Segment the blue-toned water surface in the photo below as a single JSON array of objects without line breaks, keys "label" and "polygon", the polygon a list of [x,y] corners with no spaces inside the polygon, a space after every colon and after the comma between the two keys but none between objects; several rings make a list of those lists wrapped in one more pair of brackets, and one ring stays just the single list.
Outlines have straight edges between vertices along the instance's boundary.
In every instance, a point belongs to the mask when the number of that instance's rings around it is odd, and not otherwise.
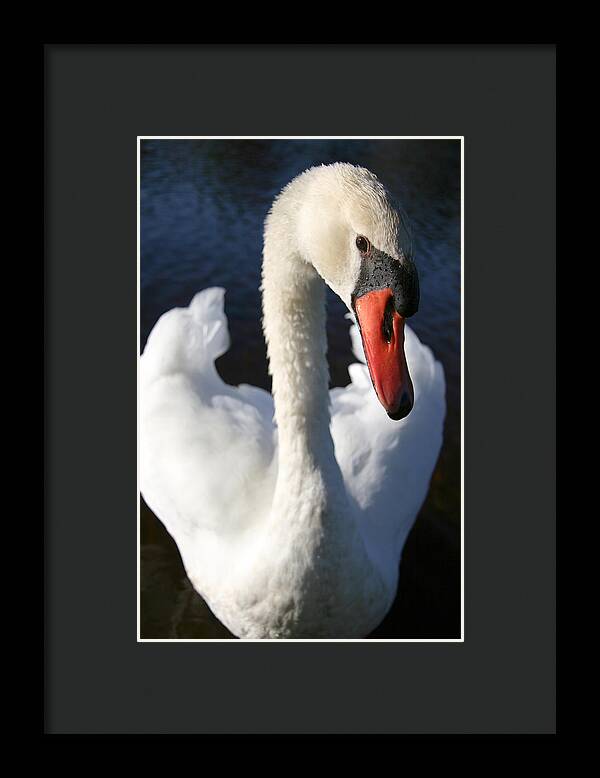
[{"label": "blue-toned water surface", "polygon": [[[141,348],[160,315],[175,306],[186,306],[197,291],[209,286],[223,286],[232,344],[230,350],[216,362],[223,379],[233,384],[248,383],[270,389],[260,317],[260,282],[263,224],[273,198],[295,175],[318,163],[349,162],[367,167],[378,176],[402,207],[408,221],[421,287],[420,309],[409,323],[444,366],[447,386],[447,412],[443,447],[426,502],[407,541],[403,556],[398,596],[390,614],[371,637],[460,637],[460,207],[460,142],[436,140],[320,140],[146,140],[141,142]],[[188,584],[175,543],[142,501],[141,544],[141,637],[193,638],[230,636]],[[349,383],[347,367],[353,361],[344,306],[332,292],[328,293],[328,353],[332,387]]]}]

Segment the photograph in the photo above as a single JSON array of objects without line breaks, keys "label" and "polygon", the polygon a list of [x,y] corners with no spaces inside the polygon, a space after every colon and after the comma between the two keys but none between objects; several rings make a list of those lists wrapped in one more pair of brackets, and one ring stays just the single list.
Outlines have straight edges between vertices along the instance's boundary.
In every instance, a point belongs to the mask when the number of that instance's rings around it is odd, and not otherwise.
[{"label": "photograph", "polygon": [[252,137],[138,136],[138,491],[137,606],[137,641],[345,641],[464,642],[463,364],[464,360],[463,215],[464,137]]}]

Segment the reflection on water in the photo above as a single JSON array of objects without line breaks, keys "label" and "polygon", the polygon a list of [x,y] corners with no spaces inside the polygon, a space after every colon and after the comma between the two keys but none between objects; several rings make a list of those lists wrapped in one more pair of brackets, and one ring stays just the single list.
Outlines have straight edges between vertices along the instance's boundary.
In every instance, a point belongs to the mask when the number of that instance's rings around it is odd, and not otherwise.
[{"label": "reflection on water", "polygon": [[[141,348],[159,316],[174,306],[186,306],[196,292],[208,286],[223,286],[227,290],[225,302],[232,343],[230,350],[216,362],[223,379],[232,384],[247,383],[271,389],[260,321],[260,278],[263,222],[274,196],[297,174],[313,165],[340,161],[363,165],[376,173],[408,215],[421,286],[420,310],[409,324],[444,365],[447,387],[447,412],[443,447],[427,498],[403,551],[398,597],[391,611],[371,637],[460,637],[460,141],[141,141]],[[141,638],[232,638],[188,583],[175,543],[142,500],[141,513]],[[353,361],[344,304],[328,292],[328,353],[332,387],[349,384],[347,366]]]}]

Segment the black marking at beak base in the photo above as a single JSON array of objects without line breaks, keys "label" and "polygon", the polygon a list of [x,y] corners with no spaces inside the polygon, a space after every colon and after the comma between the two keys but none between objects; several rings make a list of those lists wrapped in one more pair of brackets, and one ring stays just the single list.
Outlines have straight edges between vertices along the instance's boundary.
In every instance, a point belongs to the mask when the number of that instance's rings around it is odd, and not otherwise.
[{"label": "black marking at beak base", "polygon": [[398,260],[394,259],[385,253],[372,247],[370,255],[363,257],[360,275],[352,297],[354,300],[369,292],[387,288],[391,288],[393,293],[395,310],[406,319],[418,311],[420,293],[418,276],[416,267],[412,260],[404,255]]}]

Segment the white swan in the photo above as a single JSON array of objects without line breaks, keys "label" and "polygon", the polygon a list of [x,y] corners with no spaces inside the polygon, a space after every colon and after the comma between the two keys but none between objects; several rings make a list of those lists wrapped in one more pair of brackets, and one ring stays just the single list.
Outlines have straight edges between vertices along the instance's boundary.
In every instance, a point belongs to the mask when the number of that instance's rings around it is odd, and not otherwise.
[{"label": "white swan", "polygon": [[[443,368],[403,321],[418,307],[417,271],[398,245],[399,219],[378,179],[365,169],[339,163],[310,169],[295,179],[278,195],[265,222],[263,268],[263,317],[274,395],[249,385],[229,386],[220,379],[213,361],[228,349],[229,339],[223,308],[224,289],[210,287],[195,296],[188,308],[170,310],[159,319],[151,333],[140,362],[141,492],[177,543],[189,579],[219,619],[239,638],[354,638],[367,636],[382,620],[395,598],[402,547],[425,496],[441,444],[445,408]],[[340,297],[360,324],[351,328],[353,350],[360,363],[349,366],[351,385],[329,391],[325,326],[325,281]]]}]

